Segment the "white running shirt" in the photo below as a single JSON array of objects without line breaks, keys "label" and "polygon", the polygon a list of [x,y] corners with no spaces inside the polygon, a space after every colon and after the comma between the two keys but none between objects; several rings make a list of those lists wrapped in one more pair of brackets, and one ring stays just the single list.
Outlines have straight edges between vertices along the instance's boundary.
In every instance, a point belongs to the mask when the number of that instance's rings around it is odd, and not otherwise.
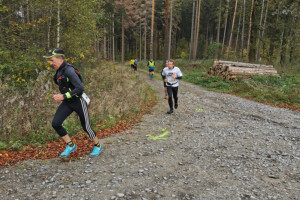
[{"label": "white running shirt", "polygon": [[173,79],[172,76],[173,73],[175,73],[175,77],[178,78],[176,77],[181,77],[183,76],[181,71],[178,67],[174,66],[173,69],[170,69],[167,67],[163,69],[162,76],[165,76],[167,80],[167,81],[166,85],[168,86],[177,87],[179,86],[178,79]]}]

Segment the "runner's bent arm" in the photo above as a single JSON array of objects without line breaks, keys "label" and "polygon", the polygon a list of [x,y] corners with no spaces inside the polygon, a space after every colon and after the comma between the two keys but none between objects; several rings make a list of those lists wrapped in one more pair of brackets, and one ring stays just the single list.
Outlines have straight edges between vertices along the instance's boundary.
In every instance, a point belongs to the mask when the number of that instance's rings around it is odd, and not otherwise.
[{"label": "runner's bent arm", "polygon": [[81,81],[76,73],[74,68],[70,67],[69,67],[65,70],[65,74],[69,79],[70,83],[74,86],[74,89],[69,92],[65,93],[64,96],[65,100],[66,98],[68,99],[76,95],[78,96],[82,94],[84,90],[84,88]]},{"label": "runner's bent arm", "polygon": [[182,73],[180,69],[178,68],[177,67],[178,70],[176,79],[182,79],[183,74]]},{"label": "runner's bent arm", "polygon": [[166,74],[164,70],[164,68],[161,73],[162,78],[165,79],[166,79]]}]

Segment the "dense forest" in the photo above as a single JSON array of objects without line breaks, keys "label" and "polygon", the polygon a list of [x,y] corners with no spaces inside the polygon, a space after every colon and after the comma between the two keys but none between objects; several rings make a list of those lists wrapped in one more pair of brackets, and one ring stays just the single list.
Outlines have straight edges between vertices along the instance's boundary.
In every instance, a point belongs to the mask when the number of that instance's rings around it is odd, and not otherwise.
[{"label": "dense forest", "polygon": [[140,60],[146,60],[150,58],[157,60],[172,58],[188,59],[192,61],[198,59],[209,59],[220,58],[238,61],[257,62],[278,65],[283,71],[286,65],[297,65],[299,52],[300,6],[300,1],[290,0],[166,0],[90,0],[86,1],[78,0],[0,0],[0,66],[1,70],[0,75],[1,80],[8,76],[10,80],[18,82],[27,81],[27,76],[31,76],[37,71],[45,69],[46,65],[42,57],[48,48],[59,47],[67,51],[68,62],[92,62],[106,60],[125,62],[133,56]]}]

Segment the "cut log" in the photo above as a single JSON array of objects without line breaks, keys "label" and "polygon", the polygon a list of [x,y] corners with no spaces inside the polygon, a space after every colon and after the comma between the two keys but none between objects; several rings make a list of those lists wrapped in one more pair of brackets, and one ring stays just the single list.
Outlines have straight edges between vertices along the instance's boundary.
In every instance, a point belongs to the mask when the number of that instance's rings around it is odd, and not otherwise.
[{"label": "cut log", "polygon": [[248,63],[239,62],[225,61],[221,60],[217,60],[213,63],[216,65],[232,66],[239,67],[256,68],[273,68],[273,66],[271,65],[256,64]]},{"label": "cut log", "polygon": [[214,60],[214,65],[209,69],[208,74],[213,75],[220,75],[223,79],[228,80],[236,79],[239,76],[246,76],[261,75],[265,75],[278,76],[277,70],[271,65],[264,65],[248,63],[236,62],[226,61],[220,60],[216,60],[215,62]]}]

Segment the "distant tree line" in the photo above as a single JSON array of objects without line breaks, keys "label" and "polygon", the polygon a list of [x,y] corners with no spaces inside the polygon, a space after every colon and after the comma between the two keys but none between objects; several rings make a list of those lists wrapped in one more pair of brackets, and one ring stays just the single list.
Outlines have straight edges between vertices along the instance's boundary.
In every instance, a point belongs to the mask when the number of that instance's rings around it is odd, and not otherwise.
[{"label": "distant tree line", "polygon": [[104,60],[119,61],[123,62],[133,57],[140,59],[138,60],[180,58],[192,60],[213,58],[252,62],[262,62],[270,64],[278,63],[282,68],[288,64],[297,62],[299,53],[300,7],[300,0],[0,0],[0,75],[1,79],[14,75],[15,80],[28,76],[37,69],[42,69],[46,66],[41,57],[48,48],[61,47],[67,52],[69,62],[92,62]]}]

